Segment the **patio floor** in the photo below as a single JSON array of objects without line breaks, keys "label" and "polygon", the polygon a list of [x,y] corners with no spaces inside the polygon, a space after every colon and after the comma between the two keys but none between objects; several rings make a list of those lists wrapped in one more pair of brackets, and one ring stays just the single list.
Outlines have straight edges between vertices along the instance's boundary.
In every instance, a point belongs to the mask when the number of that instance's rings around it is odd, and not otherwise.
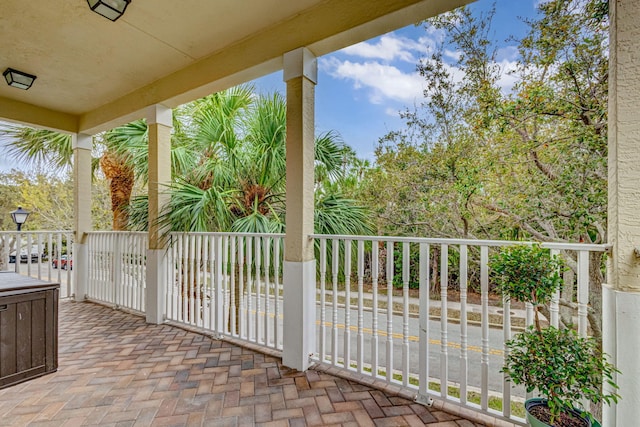
[{"label": "patio floor", "polygon": [[409,426],[468,427],[480,425],[439,410],[427,408],[402,398],[350,381],[312,370],[303,373],[282,367],[280,359],[167,325],[148,325],[142,318],[95,304],[63,301],[60,305],[59,346],[59,368],[57,372],[0,391],[0,426],[79,426],[90,425],[113,426],[300,426],[310,425],[375,426]]}]

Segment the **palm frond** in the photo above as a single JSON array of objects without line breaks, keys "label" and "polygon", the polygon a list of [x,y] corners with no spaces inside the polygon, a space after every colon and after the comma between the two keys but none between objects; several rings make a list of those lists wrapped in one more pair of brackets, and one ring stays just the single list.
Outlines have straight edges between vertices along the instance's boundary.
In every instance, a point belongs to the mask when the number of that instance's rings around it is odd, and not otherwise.
[{"label": "palm frond", "polygon": [[266,216],[257,211],[255,211],[249,215],[236,219],[232,225],[232,232],[255,233],[280,233],[283,227],[282,223]]},{"label": "palm frond", "polygon": [[343,176],[343,169],[344,157],[348,150],[346,149],[343,141],[338,133],[334,131],[328,131],[317,136],[315,140],[315,155],[316,165],[321,166],[323,171],[325,171],[328,178],[335,181]]},{"label": "palm frond", "polygon": [[70,168],[72,162],[73,154],[72,139],[71,135],[61,133],[48,130],[36,129],[28,127],[6,123],[0,123],[0,143],[4,148],[7,155],[15,161],[30,167],[36,167],[51,168],[59,170],[64,170]]},{"label": "palm frond", "polygon": [[328,195],[316,195],[315,205],[314,228],[315,233],[322,234],[363,235],[368,235],[372,234],[374,229],[370,220],[371,216],[369,211],[365,208],[356,204],[354,200],[348,199],[343,197],[339,194],[330,194]]},{"label": "palm frond", "polygon": [[181,179],[172,184],[169,190],[171,196],[170,201],[163,211],[159,219],[160,225],[172,231],[190,231],[195,232],[228,230],[231,223],[230,213],[228,209],[228,203],[233,191],[229,190],[221,190],[214,186],[204,190]]}]

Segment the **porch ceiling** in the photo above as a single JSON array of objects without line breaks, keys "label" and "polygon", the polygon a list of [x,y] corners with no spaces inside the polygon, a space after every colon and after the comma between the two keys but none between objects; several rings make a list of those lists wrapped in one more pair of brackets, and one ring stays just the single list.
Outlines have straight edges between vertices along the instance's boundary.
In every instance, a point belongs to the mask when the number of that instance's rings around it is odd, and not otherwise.
[{"label": "porch ceiling", "polygon": [[0,118],[72,132],[94,133],[142,116],[145,107],[158,103],[171,107],[280,69],[283,53],[305,45],[317,55],[322,55],[467,3],[472,0],[205,0],[133,0],[122,18],[114,23],[90,11],[86,0],[4,0],[0,9],[0,72],[10,67],[38,76],[32,89],[25,92],[0,83]]}]

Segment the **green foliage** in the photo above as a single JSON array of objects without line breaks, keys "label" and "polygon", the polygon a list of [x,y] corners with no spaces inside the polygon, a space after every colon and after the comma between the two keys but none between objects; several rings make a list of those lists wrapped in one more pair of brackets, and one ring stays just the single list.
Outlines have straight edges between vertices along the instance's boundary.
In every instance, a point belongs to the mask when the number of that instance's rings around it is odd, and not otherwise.
[{"label": "green foliage", "polygon": [[29,166],[35,169],[56,169],[65,172],[70,171],[71,161],[73,155],[72,140],[70,135],[48,130],[36,129],[23,126],[6,123],[0,124],[0,142],[4,148],[7,155],[18,162]]},{"label": "green foliage", "polygon": [[[166,190],[170,201],[161,214],[160,224],[166,231],[226,231],[267,233],[284,232],[286,159],[285,155],[286,103],[281,94],[255,95],[253,87],[243,85],[211,95],[181,107],[174,115],[174,128],[178,130],[172,135],[173,181]],[[340,182],[343,176],[344,154],[350,151],[334,131],[318,135],[315,146],[316,186],[315,208],[316,232],[332,234],[368,234],[372,232],[368,211],[353,200],[342,195]],[[107,139],[122,148],[128,147],[126,152],[135,165],[143,163],[146,156],[146,125],[142,122],[136,122],[110,132]],[[133,198],[129,208],[131,229],[143,230],[147,228],[147,201],[145,195]]]},{"label": "green foliage", "polygon": [[[615,392],[605,393],[602,388],[603,378],[613,390],[618,389],[612,378],[617,371],[600,351],[598,342],[594,337],[581,338],[571,329],[558,329],[554,327],[542,328],[538,316],[539,306],[549,302],[562,283],[560,275],[561,264],[557,257],[550,257],[548,252],[537,245],[530,246],[521,245],[503,248],[499,253],[492,254],[489,261],[492,277],[498,288],[505,297],[521,302],[528,302],[534,305],[536,323],[507,342],[508,353],[502,370],[511,382],[524,385],[528,392],[536,391],[546,399],[551,415],[550,425],[560,413],[582,405],[583,399],[595,403],[602,402],[609,404],[616,401],[619,397]],[[582,408],[589,416],[587,408]]]},{"label": "green foliage", "polygon": [[[411,289],[419,289],[419,248],[415,245],[411,245],[409,253],[409,263],[408,286]],[[393,277],[393,286],[396,288],[403,288],[404,285],[403,280],[403,266],[404,262],[402,245],[400,244],[394,246],[394,269],[395,273]]]},{"label": "green foliage", "polygon": [[603,393],[602,388],[603,379],[614,390],[618,388],[612,379],[617,371],[600,352],[597,342],[591,337],[581,338],[571,329],[558,329],[551,327],[538,331],[530,327],[527,331],[517,334],[512,340],[507,342],[509,352],[502,372],[506,373],[509,380],[515,384],[523,384],[528,392],[536,391],[546,399],[552,417],[550,424],[562,412],[577,407],[588,413],[588,408],[583,407],[583,400],[595,403],[602,401],[607,404],[617,402],[620,397],[617,393]]},{"label": "green foliage", "polygon": [[[493,11],[478,17],[465,8],[424,22],[427,30],[440,29],[444,35],[447,49],[461,53],[453,65],[444,53],[444,45],[429,57],[421,58],[417,68],[427,84],[423,104],[400,113],[406,124],[405,129],[391,132],[380,140],[376,153],[377,167],[370,171],[363,182],[365,199],[376,213],[381,234],[424,235],[435,237],[502,238],[515,232],[520,238],[544,241],[579,241],[600,243],[606,240],[606,193],[608,34],[605,0],[541,2],[539,17],[526,22],[531,31],[516,45],[519,54],[517,70],[504,70],[497,58],[497,43],[492,38],[491,22]],[[510,91],[500,86],[508,72],[516,83]],[[463,78],[454,77],[452,66],[459,70]]]},{"label": "green foliage", "polygon": [[500,251],[491,255],[489,261],[489,265],[493,282],[497,287],[498,292],[508,298],[523,302],[528,302],[536,306],[549,303],[554,293],[559,290],[562,285],[562,279],[560,274],[562,267],[560,259],[556,256],[551,257],[548,250],[542,248],[538,245],[518,245],[505,247]]},{"label": "green foliage", "polygon": [[369,235],[373,232],[367,209],[358,205],[356,201],[346,198],[338,194],[316,194],[315,201],[315,211],[314,232],[318,234]]}]

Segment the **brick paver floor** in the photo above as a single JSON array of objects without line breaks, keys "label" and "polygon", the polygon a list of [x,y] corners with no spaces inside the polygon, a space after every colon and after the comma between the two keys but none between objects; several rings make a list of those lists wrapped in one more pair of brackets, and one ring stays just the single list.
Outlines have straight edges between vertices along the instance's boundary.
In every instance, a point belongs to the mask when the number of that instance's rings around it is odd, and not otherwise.
[{"label": "brick paver floor", "polygon": [[429,409],[408,400],[314,370],[303,373],[282,367],[280,359],[167,325],[148,325],[142,318],[91,303],[66,302],[60,302],[59,349],[59,368],[57,372],[0,391],[0,425],[5,426],[255,426],[407,426],[470,427],[479,425],[442,411]]}]

